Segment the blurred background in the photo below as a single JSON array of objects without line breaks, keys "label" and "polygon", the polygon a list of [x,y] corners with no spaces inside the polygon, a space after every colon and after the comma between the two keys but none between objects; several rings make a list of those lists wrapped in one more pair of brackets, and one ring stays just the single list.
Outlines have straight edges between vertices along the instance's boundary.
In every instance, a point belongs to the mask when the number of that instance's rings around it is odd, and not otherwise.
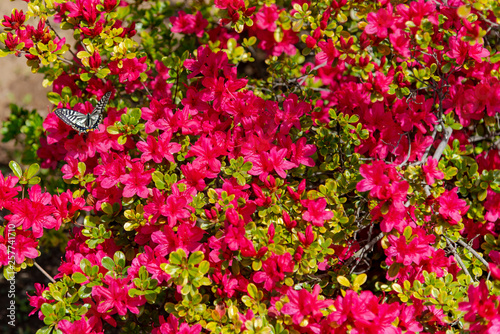
[{"label": "blurred background", "polygon": [[[40,114],[45,118],[51,105],[47,99],[46,95],[50,88],[43,88],[42,84],[43,76],[37,73],[31,73],[30,69],[26,64],[26,58],[9,55],[0,59],[0,124],[6,120],[10,113],[9,103],[14,103],[29,110],[37,109]],[[10,15],[13,8],[22,9],[26,14],[27,8],[27,4],[23,1],[19,1],[0,0],[0,18],[2,21],[4,15]],[[5,167],[13,157],[14,143],[5,143],[1,142],[2,136],[0,132],[0,164],[4,172]],[[4,27],[0,27],[2,32]]]},{"label": "blurred background", "polygon": [[[37,109],[39,114],[44,118],[52,107],[46,95],[51,88],[42,88],[43,75],[31,72],[30,68],[26,65],[26,58],[9,55],[0,59],[0,128],[5,120],[6,121],[10,113],[9,104],[14,103],[28,110]],[[6,318],[7,306],[10,301],[8,297],[9,285],[1,273],[0,276],[0,333],[34,333],[40,328],[44,326],[43,322],[39,320],[37,314],[30,317],[27,315],[33,310],[25,293],[33,294],[35,283],[40,283],[46,286],[50,282],[36,267],[29,267],[16,275],[15,287],[16,315],[15,327],[10,327],[7,322],[11,319]],[[7,143],[2,142],[2,135],[0,132],[0,170],[6,175],[10,170],[8,166],[9,161],[16,158],[15,149],[22,149],[12,141]],[[36,259],[37,263],[52,275],[57,274],[57,268],[60,263],[62,253],[57,249],[48,254],[42,252],[42,256]],[[23,1],[0,0],[0,17],[2,21],[4,15],[10,15],[13,8],[22,9],[26,14],[27,4]],[[0,217],[4,216],[5,212],[0,211]],[[30,24],[37,24],[37,22],[30,22]],[[0,32],[4,28],[0,26]]]}]

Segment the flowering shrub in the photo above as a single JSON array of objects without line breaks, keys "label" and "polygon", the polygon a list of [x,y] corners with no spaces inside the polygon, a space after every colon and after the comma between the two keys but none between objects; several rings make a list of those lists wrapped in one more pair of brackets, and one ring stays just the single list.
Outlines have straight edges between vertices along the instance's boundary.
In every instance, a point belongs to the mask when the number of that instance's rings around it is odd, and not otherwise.
[{"label": "flowering shrub", "polygon": [[[0,175],[0,208],[8,212],[0,230],[0,263],[9,277],[9,235],[14,235],[16,272],[33,264],[40,239],[51,229],[67,231],[69,241],[54,283],[38,287],[30,299],[34,314],[46,323],[37,333],[104,333],[116,326],[129,333],[438,333],[468,331],[491,333],[499,332],[500,226],[500,77],[500,6],[496,0],[409,1],[404,3],[353,1],[248,1],[180,2],[171,5],[159,0],[25,0],[27,8],[4,16],[1,55],[24,56],[32,70],[41,72],[53,90],[47,97],[56,108],[67,107],[88,115],[105,92],[113,92],[102,122],[96,130],[81,135],[51,112],[43,122],[24,123],[27,139],[38,145],[24,151],[25,170],[12,161],[13,176]],[[14,139],[19,118],[6,121],[4,134]],[[55,32],[56,25],[73,33],[73,46]],[[39,166],[54,171],[38,177]],[[13,108],[16,115],[28,112]]]}]

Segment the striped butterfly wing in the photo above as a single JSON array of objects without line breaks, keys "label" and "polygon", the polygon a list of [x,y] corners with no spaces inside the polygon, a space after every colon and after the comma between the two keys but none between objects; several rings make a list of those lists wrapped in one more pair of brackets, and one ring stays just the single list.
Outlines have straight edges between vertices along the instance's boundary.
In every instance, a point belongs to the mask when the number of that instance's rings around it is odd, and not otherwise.
[{"label": "striped butterfly wing", "polygon": [[101,122],[103,118],[102,112],[104,108],[108,102],[112,92],[107,92],[99,102],[92,112],[93,113],[88,114],[84,114],[74,110],[66,108],[60,108],[55,110],[56,115],[64,122],[69,125],[80,133],[85,132],[96,129]]},{"label": "striped butterfly wing", "polygon": [[97,128],[98,126],[102,121],[103,117],[102,113],[104,109],[108,102],[111,95],[111,92],[107,92],[101,99],[97,104],[92,113],[88,115],[88,125],[87,123],[88,128],[93,130]]},{"label": "striped butterfly wing", "polygon": [[88,115],[79,112],[71,109],[65,108],[60,108],[55,110],[55,114],[64,122],[69,125],[74,129],[81,133],[82,132],[87,132],[88,130],[87,123]]}]

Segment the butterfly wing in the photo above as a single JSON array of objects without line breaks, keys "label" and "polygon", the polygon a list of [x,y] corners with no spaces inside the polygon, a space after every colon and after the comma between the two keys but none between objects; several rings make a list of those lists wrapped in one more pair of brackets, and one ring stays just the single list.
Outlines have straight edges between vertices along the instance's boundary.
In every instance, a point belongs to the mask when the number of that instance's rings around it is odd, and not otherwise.
[{"label": "butterfly wing", "polygon": [[101,122],[103,118],[102,111],[103,113],[104,109],[108,102],[111,95],[111,92],[107,92],[101,99],[98,103],[94,109],[90,115],[89,113],[88,123],[87,125],[89,129],[96,129]]},{"label": "butterfly wing", "polygon": [[69,125],[80,133],[85,132],[96,129],[101,122],[103,118],[102,112],[107,104],[111,95],[111,92],[107,92],[101,99],[98,103],[93,111],[89,114],[84,114],[74,110],[66,108],[59,108],[55,110],[55,114],[64,122]]},{"label": "butterfly wing", "polygon": [[66,108],[60,108],[55,110],[55,114],[64,122],[69,125],[74,129],[81,133],[82,132],[88,132],[88,126],[87,126],[89,115],[84,114],[74,110]]}]

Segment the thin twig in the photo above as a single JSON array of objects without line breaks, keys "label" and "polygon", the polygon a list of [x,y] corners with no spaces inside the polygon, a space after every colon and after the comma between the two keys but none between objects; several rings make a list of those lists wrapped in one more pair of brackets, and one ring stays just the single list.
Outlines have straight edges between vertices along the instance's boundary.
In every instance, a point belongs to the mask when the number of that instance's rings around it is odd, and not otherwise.
[{"label": "thin twig", "polygon": [[451,251],[455,257],[456,260],[458,264],[465,273],[473,280],[475,280],[474,279],[467,269],[456,250],[455,246],[452,243],[452,242],[448,237],[444,236]]},{"label": "thin twig", "polygon": [[488,270],[489,270],[489,263],[478,253],[469,245],[462,240],[459,239],[457,242],[459,245],[465,248],[470,251],[473,255],[485,265]]},{"label": "thin twig", "polygon": [[49,274],[39,265],[38,264],[35,260],[34,263],[35,267],[47,277],[52,283],[56,283],[56,282],[53,277]]},{"label": "thin twig", "polygon": [[453,133],[453,129],[450,127],[445,127],[443,139],[442,140],[438,146],[432,158],[439,161],[443,152],[447,145],[452,133]]},{"label": "thin twig", "polygon": [[382,232],[360,249],[347,261],[345,265],[348,266],[356,259],[358,258],[371,248],[379,241],[384,237],[384,233]]}]

